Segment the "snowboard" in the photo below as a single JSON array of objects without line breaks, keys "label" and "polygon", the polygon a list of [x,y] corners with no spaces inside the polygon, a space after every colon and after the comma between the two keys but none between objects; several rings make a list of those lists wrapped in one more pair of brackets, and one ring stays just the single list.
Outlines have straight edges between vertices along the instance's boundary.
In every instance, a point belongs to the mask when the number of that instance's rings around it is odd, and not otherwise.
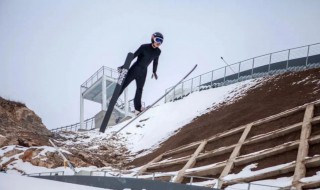
[{"label": "snowboard", "polygon": [[110,101],[106,112],[101,125],[100,128],[100,132],[104,133],[106,128],[109,121],[115,105],[117,101],[120,94],[119,94],[122,87],[125,79],[127,75],[130,65],[130,64],[134,58],[134,54],[130,52],[127,56],[124,65],[121,67],[123,67],[119,75],[116,86]]},{"label": "snowboard", "polygon": [[184,80],[196,69],[197,65],[196,65],[177,83],[168,91],[153,103],[140,113],[134,118],[131,120],[121,128],[117,131],[112,134],[109,138],[110,139],[125,128],[137,119],[151,108],[156,104],[168,94],[177,86],[182,83],[183,79]]}]

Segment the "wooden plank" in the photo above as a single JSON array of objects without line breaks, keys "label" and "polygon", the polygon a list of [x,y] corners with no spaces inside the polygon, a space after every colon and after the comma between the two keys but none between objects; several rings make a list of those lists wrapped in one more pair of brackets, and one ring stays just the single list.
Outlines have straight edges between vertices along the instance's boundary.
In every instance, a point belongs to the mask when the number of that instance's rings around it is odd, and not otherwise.
[{"label": "wooden plank", "polygon": [[[313,102],[299,106],[295,108],[287,110],[278,114],[265,118],[261,119],[251,123],[249,124],[256,125],[260,125],[264,123],[272,121],[280,118],[294,113],[301,110],[305,109],[308,105],[315,104],[320,104],[320,100],[318,100]],[[217,140],[224,137],[235,134],[242,130],[247,126],[245,125],[244,125],[236,128],[213,136],[207,139],[208,142],[210,142],[214,140]],[[165,152],[164,155],[167,156],[191,149],[196,146],[197,146],[202,142],[200,141],[196,142],[195,142],[185,145],[184,145],[175,149]],[[315,117],[313,121],[311,122],[320,122],[320,115],[319,117]],[[299,124],[294,124],[297,125]]]},{"label": "wooden plank", "polygon": [[296,188],[298,189],[302,189],[302,185],[299,180],[306,176],[306,168],[304,162],[305,158],[308,156],[309,148],[308,140],[310,136],[311,132],[311,122],[313,117],[314,109],[314,104],[313,106],[312,104],[307,106],[303,120],[302,129],[301,131],[300,142],[297,157],[295,171],[294,173],[292,185]]},{"label": "wooden plank", "polygon": [[197,168],[192,168],[191,170],[187,170],[185,173],[185,175],[202,176],[213,175],[220,174],[225,166],[226,165],[226,161],[222,161],[224,162],[221,162],[214,164],[210,167],[206,166],[204,166]]},{"label": "wooden plank", "polygon": [[296,131],[300,129],[302,125],[302,122],[298,123],[297,123],[284,128],[279,129],[274,131],[269,132],[265,134],[261,135],[254,136],[250,138],[244,142],[245,145],[249,144],[253,144],[268,140],[279,137],[280,136]]},{"label": "wooden plank", "polygon": [[137,175],[140,175],[148,169],[151,164],[157,162],[161,160],[163,156],[163,154],[159,155],[159,156],[155,158],[147,164],[142,167],[138,172]]},{"label": "wooden plank", "polygon": [[200,160],[211,157],[221,155],[229,152],[233,152],[232,151],[236,145],[231,145],[227,147],[222,147],[218,149],[201,154],[197,157],[197,161]]},{"label": "wooden plank", "polygon": [[295,163],[293,163],[283,168],[273,171],[271,171],[260,174],[257,175],[244,178],[239,178],[232,180],[228,181],[224,181],[224,185],[227,186],[239,183],[249,183],[249,182],[261,180],[271,178],[278,175],[285,174],[291,172],[293,172],[295,167]]},{"label": "wooden plank", "polygon": [[190,159],[191,155],[190,156],[186,156],[181,158],[176,159],[167,161],[166,162],[162,162],[152,163],[149,167],[149,169],[153,169],[166,167],[169,166],[178,164],[185,163]]},{"label": "wooden plank", "polygon": [[196,162],[196,158],[200,153],[201,152],[202,152],[204,148],[207,143],[207,142],[205,139],[199,146],[192,156],[186,164],[178,173],[175,177],[174,176],[173,182],[177,183],[181,183],[183,181],[183,177],[186,169],[188,169],[194,166],[195,162]]},{"label": "wooden plank", "polygon": [[313,118],[311,123],[314,125],[320,123],[320,116],[315,117]]},{"label": "wooden plank", "polygon": [[[265,156],[269,156],[283,153],[284,152],[298,148],[299,144],[299,141],[294,141],[296,142],[293,142],[282,145],[277,146],[272,149],[268,149],[258,155],[254,155],[248,156],[245,155],[241,157],[238,157],[235,162],[235,165],[240,165],[261,159]],[[197,161],[210,157],[222,154],[227,152],[231,150],[236,146],[234,145],[228,147],[224,147],[218,150],[215,150],[209,153],[202,154],[197,157]],[[173,161],[160,163],[154,163],[148,168],[152,169],[164,167],[172,165],[179,164],[186,162],[189,160],[190,156],[180,160],[178,159]],[[318,135],[311,138],[310,137],[309,143],[312,144],[320,142],[320,135]]]},{"label": "wooden plank", "polygon": [[[244,178],[239,178],[232,180],[228,181],[224,181],[224,185],[231,185],[239,183],[248,183],[254,181],[268,179],[269,177],[269,179],[273,177],[281,174],[285,174],[291,172],[293,172],[295,169],[295,163],[293,163],[285,167],[275,171],[265,172],[267,173],[262,173],[258,175],[248,177]],[[319,166],[320,164],[319,160],[320,158],[318,157],[314,157],[316,158],[309,158],[305,160],[306,165],[310,166],[316,164],[318,164],[315,166]]]},{"label": "wooden plank", "polygon": [[[223,178],[224,177],[229,174],[229,173],[233,167],[234,166],[234,162],[237,156],[239,155],[240,151],[241,148],[250,131],[252,127],[252,124],[248,124],[250,125],[247,125],[237,145],[234,149],[230,156],[224,169],[220,175],[219,180]],[[224,183],[219,183],[218,188],[221,188],[223,184]]]},{"label": "wooden plank", "polygon": [[186,151],[191,149],[195,147],[200,145],[202,141],[197,141],[199,142],[196,142],[185,145],[182,146],[174,149],[172,150],[170,150],[164,153],[164,156],[169,157],[171,155]]},{"label": "wooden plank", "polygon": [[[266,156],[270,156],[282,153],[299,147],[299,141],[287,143],[276,147],[275,148],[264,151],[258,155],[253,155],[241,157],[236,159],[234,163],[236,165],[240,165],[261,159]],[[289,126],[284,129],[279,129],[262,136],[256,136],[244,142],[243,144],[260,142],[265,140],[271,137],[282,135],[296,130],[303,123],[299,123]],[[280,118],[294,113],[312,105],[312,102],[304,105],[291,109],[269,117],[250,123],[252,126],[259,125],[263,123],[272,121]],[[236,147],[236,145],[230,145],[232,146],[224,147],[203,154],[199,154],[196,158],[196,161],[200,160],[217,155],[221,155],[230,151]],[[197,171],[187,172],[190,174],[211,174],[215,173],[220,172],[226,167],[226,161],[219,163],[211,168],[201,169],[201,171]],[[244,130],[245,126],[241,126],[237,128],[230,130],[226,132],[220,133],[209,138],[207,141],[213,141],[227,136],[232,135]],[[187,156],[182,159],[177,159],[172,161],[161,163],[150,163],[151,167],[159,167],[171,165],[180,164],[188,161],[191,156]],[[164,153],[166,156],[188,150],[200,144],[202,142],[194,142]],[[318,143],[320,140],[320,135],[318,135],[309,139],[309,143]],[[311,119],[312,123],[320,123],[320,116]],[[313,102],[320,105],[320,100]]]},{"label": "wooden plank", "polygon": [[309,140],[309,145],[316,144],[318,144],[320,141],[320,135],[318,135],[311,137]]},{"label": "wooden plank", "polygon": [[242,131],[245,129],[246,125],[244,125],[233,129],[220,133],[213,136],[208,139],[208,143],[212,141],[217,140],[221,138],[227,137],[228,136],[233,135]]},{"label": "wooden plank", "polygon": [[267,149],[256,154],[245,155],[240,157],[235,160],[235,165],[237,166],[242,165],[265,158],[266,157],[268,157],[283,153],[294,149],[298,148],[299,144],[299,141],[294,141],[292,142],[286,143],[282,145],[277,146],[273,148]]},{"label": "wooden plank", "polygon": [[308,168],[312,168],[320,166],[320,156],[314,156],[316,157],[309,158],[304,161],[306,167]]},{"label": "wooden plank", "polygon": [[303,183],[302,188],[305,189],[313,189],[314,188],[315,189],[319,187],[320,187],[320,181],[312,181],[314,182]]}]

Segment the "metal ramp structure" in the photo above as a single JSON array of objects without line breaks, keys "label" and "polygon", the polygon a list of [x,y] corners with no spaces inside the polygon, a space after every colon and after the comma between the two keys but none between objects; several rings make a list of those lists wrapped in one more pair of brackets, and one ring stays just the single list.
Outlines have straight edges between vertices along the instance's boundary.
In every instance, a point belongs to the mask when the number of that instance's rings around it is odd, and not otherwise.
[{"label": "metal ramp structure", "polygon": [[[101,111],[97,114],[96,114],[94,118],[96,127],[100,126],[108,106],[110,100],[117,82],[118,75],[119,75],[117,71],[113,69],[103,66],[81,85],[80,90],[80,129],[84,129],[84,99],[89,100],[101,104]],[[133,115],[129,111],[129,105],[127,97],[127,88],[117,102],[108,125],[113,125],[117,124],[119,120],[125,117]]]}]

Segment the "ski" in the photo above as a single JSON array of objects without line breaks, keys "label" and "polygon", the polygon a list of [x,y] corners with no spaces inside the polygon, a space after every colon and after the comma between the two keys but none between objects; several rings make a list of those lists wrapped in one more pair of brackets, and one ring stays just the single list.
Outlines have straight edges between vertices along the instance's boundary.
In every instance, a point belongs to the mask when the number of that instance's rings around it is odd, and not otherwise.
[{"label": "ski", "polygon": [[76,174],[77,173],[75,169],[68,159],[67,159],[57,146],[50,140],[52,139],[49,139],[49,141],[54,148],[58,151],[59,155],[63,158],[64,162],[66,162],[71,170],[74,170],[72,171]]},{"label": "ski", "polygon": [[134,118],[121,128],[117,131],[112,134],[109,138],[110,139],[125,128],[137,119],[151,108],[162,99],[168,94],[177,86],[184,80],[196,69],[197,65],[196,65],[177,83],[168,91],[153,103],[149,106],[147,108]]},{"label": "ski", "polygon": [[107,112],[106,112],[101,125],[100,128],[100,132],[102,132],[104,133],[110,119],[112,112],[117,101],[119,96],[120,91],[122,87],[124,81],[127,75],[129,68],[130,64],[132,61],[134,57],[134,54],[132,53],[128,53],[127,58],[126,56],[125,64],[124,64],[119,76],[117,83],[117,84],[114,91],[108,106]]}]

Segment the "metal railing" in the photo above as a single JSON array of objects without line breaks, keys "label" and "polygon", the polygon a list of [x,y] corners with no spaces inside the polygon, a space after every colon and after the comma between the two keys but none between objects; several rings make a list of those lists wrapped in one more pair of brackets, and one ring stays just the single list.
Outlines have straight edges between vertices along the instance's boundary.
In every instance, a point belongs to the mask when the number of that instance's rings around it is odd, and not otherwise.
[{"label": "metal railing", "polygon": [[[108,177],[107,174],[108,174],[114,177],[119,177],[119,178],[123,177],[128,178],[138,178],[156,180],[160,180],[157,178],[165,177],[169,177],[171,182],[176,175],[174,174],[168,174],[153,172],[144,172],[139,175],[136,175],[136,173],[132,171],[128,170],[105,170],[101,171],[89,171],[87,172],[88,176],[95,176]],[[291,187],[283,187],[268,185],[249,182],[250,183],[237,183],[239,184],[243,184],[244,186],[239,188],[227,187],[227,189],[232,190],[232,189],[243,190],[249,190],[261,188],[264,187],[264,189],[277,190],[284,190],[289,188]],[[214,178],[205,177],[197,176],[183,176],[188,179],[190,179],[188,184],[186,185],[195,185],[200,182],[194,182],[195,179],[199,179],[203,181],[213,180],[217,180],[218,183],[218,179]],[[59,175],[61,176],[65,175],[64,171],[59,171],[55,172],[49,172],[37,173],[27,174],[27,176],[55,176]],[[213,187],[217,184],[213,183],[210,186],[210,188],[215,188]],[[258,186],[258,188],[253,187]]]},{"label": "metal railing", "polygon": [[35,173],[27,174],[27,176],[51,176],[62,175],[63,176],[64,175],[64,171],[59,171],[55,172],[49,172]]},{"label": "metal railing", "polygon": [[[208,72],[185,81],[176,87],[165,98],[165,102],[177,100],[186,96],[195,91],[218,87],[254,78],[283,73],[289,71],[298,71],[310,68],[315,68],[320,67],[320,43],[303,46],[267,54],[255,57],[245,60],[217,69]],[[166,89],[167,93],[173,87]]]},{"label": "metal railing", "polygon": [[[73,124],[57,128],[49,130],[52,132],[67,131],[79,131],[77,130],[81,129],[80,123],[76,123],[74,124]],[[83,130],[91,130],[95,128],[95,118],[93,117],[91,118],[90,118],[84,121],[84,126]]]},{"label": "metal railing", "polygon": [[115,70],[111,68],[103,66],[97,71],[88,79],[81,85],[81,87],[87,89],[91,87],[96,82],[104,75],[105,75],[116,80],[118,80],[117,79],[119,75],[118,71]]},{"label": "metal railing", "polygon": [[[49,130],[52,132],[69,131],[79,131],[77,130],[81,129],[80,125],[80,121],[79,123],[77,123],[61,127]],[[93,116],[92,118],[86,119],[84,122],[84,128],[82,130],[91,130],[95,129],[95,119]],[[119,99],[118,100],[116,106],[121,109],[124,109],[124,105],[125,107],[123,100]],[[129,111],[133,112],[135,109],[134,110],[133,100],[130,100],[129,103]],[[142,106],[145,107],[145,103],[143,102],[142,101]]]},{"label": "metal railing", "polygon": [[258,190],[262,189],[269,190],[290,190],[291,188],[290,186],[284,187],[275,186],[271,185],[259,184],[255,182],[254,183],[250,182],[248,183],[239,183],[236,185],[242,185],[239,187],[232,187],[228,186],[228,187],[224,189],[229,190]]}]

